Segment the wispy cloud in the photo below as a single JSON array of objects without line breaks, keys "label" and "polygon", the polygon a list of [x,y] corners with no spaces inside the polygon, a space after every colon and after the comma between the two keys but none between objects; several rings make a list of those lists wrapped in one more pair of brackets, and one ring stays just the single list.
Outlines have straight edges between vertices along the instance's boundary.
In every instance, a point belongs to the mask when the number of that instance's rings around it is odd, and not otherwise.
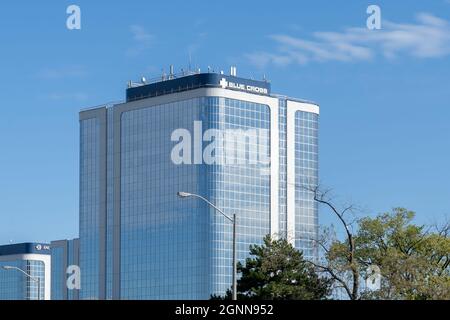
[{"label": "wispy cloud", "polygon": [[150,34],[145,28],[139,25],[133,25],[129,27],[132,34],[133,42],[133,46],[128,49],[126,54],[129,56],[137,56],[147,49],[153,44],[154,40],[154,35]]},{"label": "wispy cloud", "polygon": [[76,65],[72,66],[55,67],[51,68],[49,67],[41,69],[36,75],[37,78],[47,80],[55,80],[67,78],[73,78],[86,76],[88,73],[85,67]]},{"label": "wispy cloud", "polygon": [[81,92],[75,93],[58,93],[54,92],[49,94],[43,97],[47,100],[56,101],[74,101],[81,102],[85,101],[90,97],[86,94]]},{"label": "wispy cloud", "polygon": [[363,61],[371,60],[378,56],[391,59],[403,56],[411,56],[419,58],[432,58],[450,55],[450,26],[449,22],[430,14],[422,13],[417,16],[417,23],[406,24],[383,21],[382,30],[369,30],[365,28],[348,28],[341,32],[315,32],[307,39],[281,34],[271,35],[270,37],[277,45],[274,51],[262,51],[245,54],[251,63],[259,67],[264,67],[268,64],[283,66],[291,64],[298,64],[302,65],[312,62],[338,61],[342,62]]}]

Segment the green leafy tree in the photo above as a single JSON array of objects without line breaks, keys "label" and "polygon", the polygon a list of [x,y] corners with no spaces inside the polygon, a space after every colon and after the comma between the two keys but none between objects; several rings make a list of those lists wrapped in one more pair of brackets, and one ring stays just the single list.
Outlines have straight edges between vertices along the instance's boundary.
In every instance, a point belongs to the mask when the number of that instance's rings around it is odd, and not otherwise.
[{"label": "green leafy tree", "polygon": [[[240,262],[238,265],[238,272],[242,275],[238,282],[238,299],[244,300],[248,299],[253,300],[316,300],[325,299],[330,295],[331,283],[330,279],[321,278],[316,274],[313,268],[308,262],[303,259],[302,253],[297,250],[287,241],[283,239],[274,240],[269,236],[265,237],[263,245],[254,245],[250,246],[250,257],[246,259],[245,267]],[[226,298],[229,299],[231,295],[229,290]],[[217,296],[212,298],[217,300]]]},{"label": "green leafy tree", "polygon": [[363,269],[370,265],[377,265],[380,269],[382,278],[380,291],[362,293],[363,298],[394,299],[446,299],[450,299],[450,240],[447,227],[431,231],[423,226],[413,224],[414,212],[401,208],[397,208],[391,213],[382,214],[375,218],[364,218],[359,221],[359,230],[355,239],[357,249],[356,254]]},{"label": "green leafy tree", "polygon": [[[414,212],[401,208],[396,208],[392,212],[379,215],[373,219],[368,217],[352,221],[348,214],[355,207],[349,206],[341,210],[324,194],[315,189],[315,200],[332,210],[345,230],[343,240],[338,239],[330,233],[325,233],[318,241],[318,246],[324,250],[321,261],[314,261],[310,262],[321,272],[335,280],[336,287],[344,291],[350,300],[365,299],[450,299],[450,243],[449,232],[450,228],[448,224],[441,228],[436,227],[433,232],[430,227],[421,226],[413,224]],[[379,290],[374,290],[365,285],[369,276],[368,271],[371,266],[379,267],[381,279]]]}]

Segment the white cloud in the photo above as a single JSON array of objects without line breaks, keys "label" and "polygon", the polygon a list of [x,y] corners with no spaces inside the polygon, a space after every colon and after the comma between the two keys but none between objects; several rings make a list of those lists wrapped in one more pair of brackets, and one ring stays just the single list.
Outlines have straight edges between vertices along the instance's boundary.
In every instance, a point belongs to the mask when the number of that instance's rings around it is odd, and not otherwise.
[{"label": "white cloud", "polygon": [[304,58],[301,53],[289,54],[291,55],[286,54],[272,53],[260,51],[261,52],[256,52],[248,54],[244,54],[246,58],[251,61],[251,63],[260,68],[263,68],[270,63],[272,63],[278,66],[285,66],[295,62],[294,60],[300,64],[305,63]]},{"label": "white cloud", "polygon": [[79,101],[77,102],[84,101],[85,101],[90,97],[86,94],[81,92],[75,93],[58,93],[54,92],[49,94],[45,96],[46,99],[54,101]]},{"label": "white cloud", "polygon": [[383,21],[381,30],[369,30],[365,28],[348,28],[341,32],[314,32],[309,39],[299,38],[283,34],[271,35],[270,38],[277,44],[277,48],[272,52],[261,51],[245,55],[255,66],[263,67],[270,63],[281,66],[291,64],[306,64],[312,62],[338,61],[342,62],[363,61],[371,60],[378,56],[382,56],[390,59],[402,56],[411,56],[419,58],[432,58],[444,56],[450,54],[450,22],[429,14],[422,13],[417,16],[417,24],[406,24]]},{"label": "white cloud", "polygon": [[155,36],[151,34],[143,27],[138,25],[133,25],[129,27],[132,34],[133,41],[134,43],[132,47],[127,50],[127,55],[130,56],[136,56],[140,54],[147,49],[153,44]]},{"label": "white cloud", "polygon": [[146,31],[142,26],[136,25],[132,25],[130,28],[131,33],[132,31],[133,37],[133,38],[136,42],[148,44],[153,40],[153,36]]},{"label": "white cloud", "polygon": [[41,79],[50,80],[54,80],[66,78],[82,77],[87,75],[87,72],[84,66],[64,66],[64,67],[50,68],[45,68],[39,71],[36,76]]}]

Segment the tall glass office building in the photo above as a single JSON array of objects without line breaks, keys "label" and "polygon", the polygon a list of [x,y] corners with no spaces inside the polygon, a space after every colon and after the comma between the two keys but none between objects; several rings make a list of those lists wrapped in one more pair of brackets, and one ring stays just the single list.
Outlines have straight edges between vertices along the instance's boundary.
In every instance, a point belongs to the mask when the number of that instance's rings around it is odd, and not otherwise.
[{"label": "tall glass office building", "polygon": [[50,272],[51,268],[50,247],[48,244],[31,243],[16,244],[0,246],[0,300],[50,300]]},{"label": "tall glass office building", "polygon": [[79,290],[75,289],[69,289],[67,285],[68,275],[67,271],[70,266],[79,266],[79,239],[75,239],[71,240],[60,240],[51,242],[51,300],[78,300],[79,296]]},{"label": "tall glass office building", "polygon": [[317,236],[318,212],[310,187],[318,183],[318,122],[319,108],[316,104],[272,94],[270,83],[214,73],[197,73],[178,76],[172,75],[152,83],[129,84],[126,102],[80,111],[80,264],[82,275],[80,299],[209,299],[212,294],[222,295],[230,288],[232,280],[232,226],[226,219],[200,200],[177,198],[177,191],[183,191],[203,196],[230,215],[237,214],[237,258],[244,263],[251,244],[259,244],[267,234],[286,238],[309,258],[315,258],[314,240]]}]

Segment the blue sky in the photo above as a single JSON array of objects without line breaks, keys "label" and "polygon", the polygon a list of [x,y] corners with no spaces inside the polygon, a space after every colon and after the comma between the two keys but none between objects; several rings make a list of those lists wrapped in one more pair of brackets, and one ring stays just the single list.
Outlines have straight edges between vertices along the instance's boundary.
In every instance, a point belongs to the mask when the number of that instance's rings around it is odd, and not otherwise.
[{"label": "blue sky", "polygon": [[[424,223],[443,221],[450,213],[450,31],[450,0],[420,1],[241,1],[43,1],[2,2],[0,12],[0,243],[50,240],[75,237],[78,233],[78,111],[82,108],[123,99],[127,80],[160,75],[162,67],[174,64],[178,70],[187,67],[190,55],[192,63],[205,69],[208,65],[228,71],[231,64],[236,64],[240,76],[259,78],[266,74],[275,92],[316,101],[321,105],[320,164],[322,184],[334,189],[338,202],[357,202],[369,214],[385,211],[401,205],[417,212],[417,222]],[[366,7],[371,4],[380,5],[382,14],[382,31],[366,30]],[[69,31],[66,27],[66,7],[71,4],[80,5],[82,14],[82,30]],[[328,213],[321,212],[322,222],[329,223]]]}]

